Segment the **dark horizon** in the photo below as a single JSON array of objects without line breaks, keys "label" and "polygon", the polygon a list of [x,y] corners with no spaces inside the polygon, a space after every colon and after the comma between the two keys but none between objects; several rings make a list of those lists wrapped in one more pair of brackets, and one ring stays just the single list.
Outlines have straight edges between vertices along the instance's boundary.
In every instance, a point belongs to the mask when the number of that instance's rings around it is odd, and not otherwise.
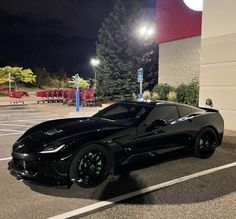
[{"label": "dark horizon", "polygon": [[[24,0],[24,4],[20,3],[16,0],[12,0],[10,4],[7,0],[0,1],[0,27],[3,32],[0,37],[0,64],[4,66],[4,61],[8,64],[17,65],[30,68],[39,67],[45,68],[50,72],[54,72],[63,69],[71,75],[77,73],[83,77],[88,78],[93,76],[93,71],[90,65],[90,58],[96,54],[95,49],[95,43],[97,39],[98,30],[105,17],[107,17],[113,7],[116,0],[107,0],[93,1],[59,0],[61,1],[52,0],[49,2],[45,0],[36,3],[29,0]],[[145,8],[155,9],[156,0],[149,0],[144,3]]]}]

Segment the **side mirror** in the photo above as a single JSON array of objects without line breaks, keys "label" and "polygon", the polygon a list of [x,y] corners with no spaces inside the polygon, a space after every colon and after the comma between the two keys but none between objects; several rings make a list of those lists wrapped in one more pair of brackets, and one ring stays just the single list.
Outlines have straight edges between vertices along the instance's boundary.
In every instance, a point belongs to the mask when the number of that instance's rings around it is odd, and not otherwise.
[{"label": "side mirror", "polygon": [[151,126],[154,128],[157,127],[162,126],[166,126],[167,124],[166,120],[158,119],[159,120],[155,120],[152,124]]}]

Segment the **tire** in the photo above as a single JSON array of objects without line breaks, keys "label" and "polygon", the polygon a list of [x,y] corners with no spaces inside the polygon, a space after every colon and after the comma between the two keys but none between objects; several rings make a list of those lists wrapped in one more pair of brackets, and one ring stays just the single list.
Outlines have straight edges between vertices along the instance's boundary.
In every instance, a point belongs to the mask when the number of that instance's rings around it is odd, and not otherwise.
[{"label": "tire", "polygon": [[92,188],[97,186],[101,184],[108,176],[110,172],[111,166],[111,159],[109,151],[103,146],[98,144],[90,144],[92,145],[87,145],[77,152],[72,161],[70,166],[69,173],[70,180],[75,183],[81,187],[86,188]]},{"label": "tire", "polygon": [[212,156],[215,150],[217,144],[217,140],[218,138],[216,133],[215,130],[209,127],[209,128],[207,127],[200,131],[195,141],[194,146],[194,155],[197,157],[204,159],[206,159]]}]

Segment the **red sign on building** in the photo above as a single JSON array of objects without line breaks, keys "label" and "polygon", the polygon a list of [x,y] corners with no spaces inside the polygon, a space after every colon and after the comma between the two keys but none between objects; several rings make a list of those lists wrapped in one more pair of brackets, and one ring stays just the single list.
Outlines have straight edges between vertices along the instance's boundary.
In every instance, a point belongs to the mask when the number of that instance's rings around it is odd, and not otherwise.
[{"label": "red sign on building", "polygon": [[161,43],[181,39],[189,37],[197,36],[201,35],[202,12],[192,10],[185,4],[183,0],[157,0],[157,27],[156,42]]}]

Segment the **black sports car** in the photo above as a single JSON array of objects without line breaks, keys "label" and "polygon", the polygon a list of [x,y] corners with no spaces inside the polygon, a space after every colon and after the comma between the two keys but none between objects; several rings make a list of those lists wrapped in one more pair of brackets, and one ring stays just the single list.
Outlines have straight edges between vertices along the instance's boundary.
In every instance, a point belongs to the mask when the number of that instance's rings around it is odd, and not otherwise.
[{"label": "black sports car", "polygon": [[9,168],[11,173],[21,179],[41,180],[58,183],[58,185],[75,183],[82,187],[88,188],[97,186],[105,180],[109,174],[114,174],[116,167],[138,160],[146,154],[157,155],[186,147],[192,150],[195,156],[202,158],[207,158],[212,155],[216,147],[220,145],[222,141],[224,128],[224,123],[220,114],[217,110],[205,108],[199,108],[181,104],[164,101],[152,102],[135,102],[123,101],[114,104],[100,111],[90,118],[72,118],[48,121],[35,126],[28,130],[24,134],[13,146],[12,159],[9,163]]}]

